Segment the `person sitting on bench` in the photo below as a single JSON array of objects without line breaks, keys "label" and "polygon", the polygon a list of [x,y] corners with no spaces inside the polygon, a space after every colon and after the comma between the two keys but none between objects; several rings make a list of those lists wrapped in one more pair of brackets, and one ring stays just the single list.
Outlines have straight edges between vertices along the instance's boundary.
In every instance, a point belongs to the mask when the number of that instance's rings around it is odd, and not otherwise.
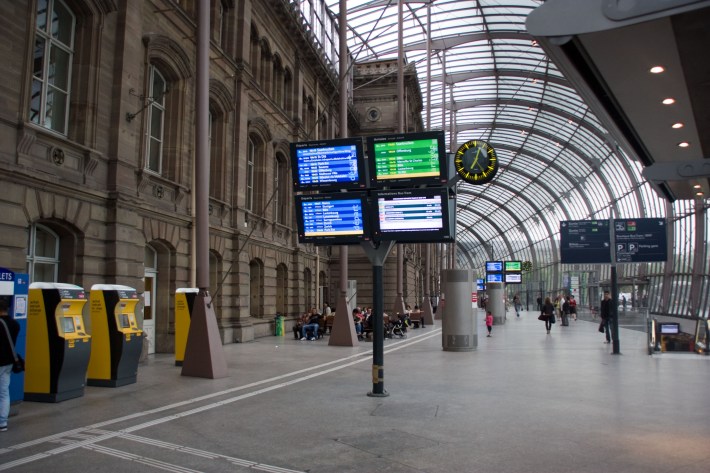
[{"label": "person sitting on bench", "polygon": [[316,340],[318,337],[318,332],[320,327],[319,322],[320,315],[317,311],[315,307],[313,307],[307,322],[303,326],[301,330],[302,340],[303,341],[310,339],[307,337],[308,331],[312,331],[312,335],[310,340]]}]

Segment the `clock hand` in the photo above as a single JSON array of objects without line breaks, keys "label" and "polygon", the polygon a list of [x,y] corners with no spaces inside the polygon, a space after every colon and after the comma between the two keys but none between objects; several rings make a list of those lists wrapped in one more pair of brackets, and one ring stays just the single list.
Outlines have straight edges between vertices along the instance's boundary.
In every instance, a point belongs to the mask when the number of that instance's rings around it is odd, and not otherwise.
[{"label": "clock hand", "polygon": [[471,166],[471,170],[475,170],[475,166],[477,163],[478,159],[481,149],[482,148],[478,147],[476,155],[473,162]]}]

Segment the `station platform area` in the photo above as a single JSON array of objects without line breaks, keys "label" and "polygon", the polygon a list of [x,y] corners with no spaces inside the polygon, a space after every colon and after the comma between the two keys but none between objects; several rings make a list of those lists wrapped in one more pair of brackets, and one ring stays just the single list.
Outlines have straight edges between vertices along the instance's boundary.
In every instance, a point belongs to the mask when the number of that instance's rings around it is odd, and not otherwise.
[{"label": "station platform area", "polygon": [[647,355],[645,332],[620,328],[621,355],[614,355],[593,321],[571,321],[569,328],[555,324],[549,336],[533,311],[516,316],[509,311],[506,324],[494,326],[492,337],[486,337],[482,311],[478,315],[478,349],[470,352],[442,351],[441,323],[408,332],[408,339],[385,340],[384,385],[389,397],[367,397],[372,388],[372,343],[362,342],[356,347],[330,347],[325,340],[296,342],[291,334],[225,346],[229,376],[216,380],[182,377],[172,355],[154,355],[139,366],[137,383],[115,388],[86,387],[85,396],[55,404],[22,402],[18,415],[10,418],[8,432],[0,432],[0,470],[18,472],[247,472],[460,472],[551,473],[555,472],[706,473],[710,470],[710,399],[706,396],[710,373],[710,356]]}]

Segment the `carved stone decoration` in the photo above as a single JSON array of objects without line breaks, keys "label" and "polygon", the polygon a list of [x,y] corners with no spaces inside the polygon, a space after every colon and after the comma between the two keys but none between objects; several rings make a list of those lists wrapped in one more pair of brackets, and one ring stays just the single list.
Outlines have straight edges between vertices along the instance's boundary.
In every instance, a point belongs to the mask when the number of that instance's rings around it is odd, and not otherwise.
[{"label": "carved stone decoration", "polygon": [[55,147],[51,147],[53,148],[50,148],[50,153],[52,161],[58,166],[62,166],[64,164],[65,158],[65,154],[63,149]]},{"label": "carved stone decoration", "polygon": [[84,158],[84,175],[89,177],[93,175],[98,165],[98,160],[96,156],[89,152],[86,152]]},{"label": "carved stone decoration", "polygon": [[22,129],[22,131],[18,133],[17,152],[18,156],[25,157],[29,156],[32,147],[36,140],[36,135],[33,133],[29,133],[26,129]]},{"label": "carved stone decoration", "polygon": [[162,185],[157,185],[153,187],[153,194],[155,198],[162,199],[164,196],[164,189]]},{"label": "carved stone decoration", "polygon": [[381,118],[381,111],[376,107],[371,107],[367,109],[366,113],[366,117],[368,121],[372,122],[376,122],[380,120]]}]

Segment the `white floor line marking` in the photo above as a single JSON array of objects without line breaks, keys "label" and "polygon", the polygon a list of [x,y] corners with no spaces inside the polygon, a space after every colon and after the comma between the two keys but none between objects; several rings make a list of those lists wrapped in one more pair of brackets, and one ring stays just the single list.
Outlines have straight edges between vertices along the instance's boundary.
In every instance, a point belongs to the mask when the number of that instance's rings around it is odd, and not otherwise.
[{"label": "white floor line marking", "polygon": [[[62,437],[87,430],[99,428],[161,412],[217,397],[248,389],[295,376],[354,358],[362,358],[372,353],[372,349],[317,365],[259,381],[186,400],[144,411],[135,413],[63,432],[4,448],[0,448],[0,454],[49,442]],[[441,331],[440,327],[429,333],[418,335],[409,339],[403,339],[384,352],[393,351],[395,347],[407,342],[414,342],[420,339],[424,340]]]},{"label": "white floor line marking", "polygon": [[[266,380],[193,399],[201,400],[245,389],[279,379],[331,365],[335,362],[342,362],[354,358],[358,359],[316,373],[312,373],[296,379],[260,389],[231,398],[165,417],[133,426],[114,432],[109,432],[91,439],[83,440],[49,450],[45,452],[16,460],[8,463],[0,464],[0,470],[3,470],[28,463],[79,448],[83,448],[121,435],[164,423],[235,402],[298,383],[361,363],[370,359],[362,357],[363,352],[286,375],[282,375]],[[35,445],[41,440],[45,442],[58,440],[64,437],[136,417],[166,410],[168,406],[91,425],[83,428],[79,428],[10,447],[0,452],[15,450],[24,446]],[[419,335],[415,338],[403,340],[385,350],[385,354],[402,349],[438,335],[442,329],[436,329],[427,334]],[[169,406],[179,406],[194,402],[195,400],[176,403]]]}]

